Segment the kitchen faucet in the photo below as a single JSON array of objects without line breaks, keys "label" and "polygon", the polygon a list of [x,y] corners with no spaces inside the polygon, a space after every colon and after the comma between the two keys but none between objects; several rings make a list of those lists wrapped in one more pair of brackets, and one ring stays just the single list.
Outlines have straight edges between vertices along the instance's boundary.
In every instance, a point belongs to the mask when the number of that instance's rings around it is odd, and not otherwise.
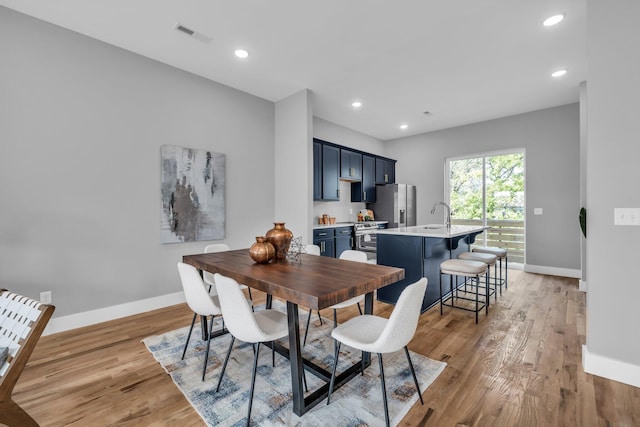
[{"label": "kitchen faucet", "polygon": [[450,207],[447,203],[443,202],[438,202],[433,205],[433,206],[431,210],[431,214],[435,214],[436,207],[439,205],[443,205],[446,208],[447,212],[446,224],[446,228],[449,229],[451,228],[451,211]]}]

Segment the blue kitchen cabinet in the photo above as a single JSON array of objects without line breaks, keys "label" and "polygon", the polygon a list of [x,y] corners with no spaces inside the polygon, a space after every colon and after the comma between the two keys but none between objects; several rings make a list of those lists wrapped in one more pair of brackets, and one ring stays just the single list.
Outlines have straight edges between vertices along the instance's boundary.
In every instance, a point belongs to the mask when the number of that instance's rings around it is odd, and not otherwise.
[{"label": "blue kitchen cabinet", "polygon": [[391,159],[381,158],[383,157],[376,157],[375,174],[375,184],[388,184],[395,183],[395,165],[396,161]]},{"label": "blue kitchen cabinet", "polygon": [[357,181],[361,180],[362,176],[362,154],[350,150],[342,149],[340,150],[341,162],[341,170],[340,175],[341,179],[352,181]]},{"label": "blue kitchen cabinet", "polygon": [[321,256],[335,257],[335,228],[322,228],[320,229],[315,229],[313,233],[313,244],[320,247]]},{"label": "blue kitchen cabinet", "polygon": [[351,225],[346,227],[339,227],[335,229],[335,257],[339,258],[342,253],[346,250],[350,250],[354,248],[353,228]]}]

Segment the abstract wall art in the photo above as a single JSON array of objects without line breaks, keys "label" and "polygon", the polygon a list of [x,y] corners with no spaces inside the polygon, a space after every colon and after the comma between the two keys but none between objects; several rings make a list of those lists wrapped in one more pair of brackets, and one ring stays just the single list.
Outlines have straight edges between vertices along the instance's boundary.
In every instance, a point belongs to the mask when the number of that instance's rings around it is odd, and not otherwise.
[{"label": "abstract wall art", "polygon": [[170,243],[225,239],[225,155],[210,151],[165,145],[161,149],[161,194],[162,200],[161,243]]}]

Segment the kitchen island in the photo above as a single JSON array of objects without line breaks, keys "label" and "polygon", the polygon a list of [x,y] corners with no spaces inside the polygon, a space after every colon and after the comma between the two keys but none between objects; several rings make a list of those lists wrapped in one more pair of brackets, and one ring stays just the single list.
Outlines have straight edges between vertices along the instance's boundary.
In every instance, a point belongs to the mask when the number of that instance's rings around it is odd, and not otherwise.
[{"label": "kitchen island", "polygon": [[377,295],[378,300],[394,304],[405,287],[423,277],[428,278],[428,285],[422,304],[421,313],[427,310],[439,302],[439,266],[444,260],[456,258],[460,253],[470,251],[470,247],[475,241],[476,236],[489,227],[478,226],[453,225],[449,228],[440,224],[430,224],[417,226],[401,227],[377,231],[377,264],[382,265],[404,268],[405,272],[405,279],[378,290]]}]

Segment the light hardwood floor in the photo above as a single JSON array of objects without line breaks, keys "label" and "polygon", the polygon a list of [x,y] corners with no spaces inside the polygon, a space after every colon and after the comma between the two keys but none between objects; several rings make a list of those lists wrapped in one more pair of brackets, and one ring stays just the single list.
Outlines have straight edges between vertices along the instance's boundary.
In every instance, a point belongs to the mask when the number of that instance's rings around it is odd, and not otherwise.
[{"label": "light hardwood floor", "polygon": [[[423,314],[415,337],[409,346],[411,350],[448,363],[447,368],[423,394],[425,406],[416,403],[401,425],[452,426],[640,426],[640,389],[584,373],[581,361],[581,347],[585,340],[585,295],[577,290],[577,280],[509,271],[510,287],[491,307],[487,318],[483,314],[478,325],[474,324],[472,313],[446,308],[442,317],[437,307]],[[14,399],[43,426],[171,425],[200,426],[204,424],[143,344],[142,338],[188,325],[192,315],[185,304],[45,337],[41,339],[14,391]],[[375,312],[387,317],[393,307],[376,301]],[[340,311],[338,320],[343,321],[357,313],[357,309]],[[206,377],[213,387],[216,374]],[[329,311],[322,314],[331,319]]]}]

